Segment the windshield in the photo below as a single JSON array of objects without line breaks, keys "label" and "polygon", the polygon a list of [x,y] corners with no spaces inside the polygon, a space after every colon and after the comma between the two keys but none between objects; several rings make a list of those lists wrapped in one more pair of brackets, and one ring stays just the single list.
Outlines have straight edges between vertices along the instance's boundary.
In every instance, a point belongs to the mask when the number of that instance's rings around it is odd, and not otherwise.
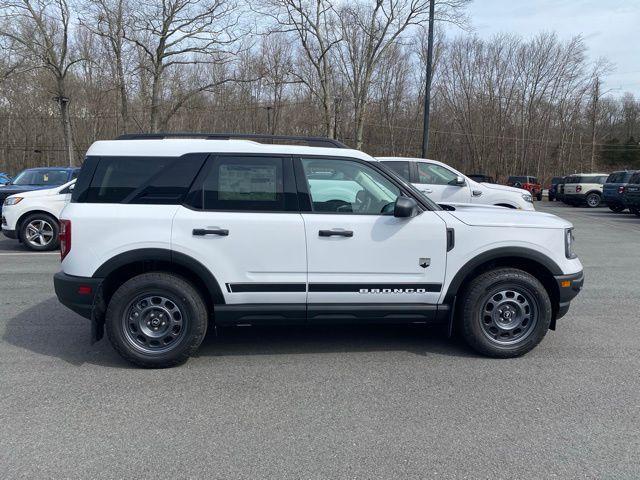
[{"label": "windshield", "polygon": [[48,185],[55,186],[68,182],[68,172],[65,170],[51,169],[53,170],[41,170],[26,170],[20,173],[11,184],[18,185],[27,185],[44,186]]}]

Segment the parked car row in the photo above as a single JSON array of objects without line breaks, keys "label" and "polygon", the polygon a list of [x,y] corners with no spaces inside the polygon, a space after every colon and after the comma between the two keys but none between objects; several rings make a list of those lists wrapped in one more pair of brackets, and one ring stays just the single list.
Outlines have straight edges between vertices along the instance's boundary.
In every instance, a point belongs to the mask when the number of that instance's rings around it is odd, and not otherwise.
[{"label": "parked car row", "polygon": [[0,186],[0,211],[2,232],[6,237],[19,240],[28,250],[43,251],[53,250],[58,247],[59,219],[60,213],[70,198],[74,183],[80,169],[76,168],[57,167],[47,168],[26,169],[4,186]]},{"label": "parked car row", "polygon": [[554,177],[549,188],[549,201],[557,200],[572,206],[585,206],[593,208],[606,204],[610,210],[616,213],[622,212],[628,208],[633,214],[640,215],[640,171],[632,170],[621,170],[610,174],[600,173],[586,173],[574,174],[563,177]]}]

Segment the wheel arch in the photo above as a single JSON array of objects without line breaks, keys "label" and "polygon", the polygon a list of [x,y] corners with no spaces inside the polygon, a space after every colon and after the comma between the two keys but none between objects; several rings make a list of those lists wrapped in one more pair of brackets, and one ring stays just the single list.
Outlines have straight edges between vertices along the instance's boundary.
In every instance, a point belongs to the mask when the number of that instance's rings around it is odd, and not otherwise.
[{"label": "wheel arch", "polygon": [[506,267],[517,268],[531,274],[541,282],[549,294],[553,309],[551,329],[555,329],[555,318],[559,308],[560,293],[554,276],[563,274],[562,270],[554,260],[535,250],[522,247],[502,247],[484,252],[466,263],[456,274],[448,286],[444,300],[444,304],[452,304],[460,300],[460,295],[465,289],[468,283],[482,273],[495,268]]},{"label": "wheel arch", "polygon": [[23,223],[26,218],[32,215],[37,214],[44,214],[48,216],[53,218],[59,226],[59,219],[52,213],[46,210],[42,209],[35,209],[24,212],[17,220],[16,223],[16,231],[20,231]]},{"label": "wheel arch", "polygon": [[154,271],[164,271],[177,274],[192,282],[201,294],[211,313],[215,304],[225,304],[224,296],[216,278],[207,268],[198,261],[187,255],[167,249],[155,248],[145,248],[128,251],[115,256],[104,263],[93,273],[93,278],[103,279],[101,286],[101,299],[105,306],[117,288],[129,279],[139,274]]}]

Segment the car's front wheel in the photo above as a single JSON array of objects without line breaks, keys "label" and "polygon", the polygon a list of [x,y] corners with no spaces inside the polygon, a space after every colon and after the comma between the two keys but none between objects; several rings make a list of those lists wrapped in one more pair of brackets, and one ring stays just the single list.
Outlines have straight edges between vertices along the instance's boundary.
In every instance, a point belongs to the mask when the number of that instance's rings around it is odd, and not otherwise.
[{"label": "car's front wheel", "polygon": [[117,352],[125,359],[139,366],[151,368],[161,368],[174,366],[183,363],[196,351],[204,338],[207,328],[207,308],[199,292],[184,278],[170,273],[160,272],[153,272],[139,275],[130,279],[118,288],[111,298],[107,308],[105,324],[109,340]]},{"label": "car's front wheel", "polygon": [[492,357],[507,358],[523,355],[535,347],[544,337],[551,323],[552,308],[549,296],[541,282],[528,273],[518,269],[506,268],[500,268],[483,273],[469,283],[462,296],[460,306],[462,336],[470,346],[479,353]]},{"label": "car's front wheel", "polygon": [[57,248],[59,244],[59,226],[57,220],[50,215],[43,213],[37,213],[28,216],[22,221],[19,232],[21,242],[29,249],[35,251],[49,251]]}]

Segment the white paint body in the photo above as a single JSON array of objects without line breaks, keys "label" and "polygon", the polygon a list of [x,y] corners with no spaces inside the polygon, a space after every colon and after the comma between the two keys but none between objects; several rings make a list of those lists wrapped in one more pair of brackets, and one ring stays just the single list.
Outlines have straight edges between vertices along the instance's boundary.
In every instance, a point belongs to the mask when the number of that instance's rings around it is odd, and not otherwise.
[{"label": "white paint body", "polygon": [[70,200],[71,194],[67,188],[76,182],[73,180],[61,186],[49,189],[36,190],[13,195],[6,199],[18,197],[23,198],[20,202],[14,205],[5,205],[2,209],[2,214],[6,221],[6,225],[2,225],[2,230],[18,230],[20,221],[32,212],[46,212],[58,220],[62,210]]},{"label": "white paint body", "polygon": [[437,203],[469,203],[486,205],[507,206],[513,208],[525,210],[535,210],[533,202],[524,200],[524,196],[532,197],[527,190],[501,185],[477,182],[448,165],[434,160],[402,157],[376,157],[384,163],[393,162],[407,162],[415,164],[435,165],[450,171],[453,175],[464,178],[464,185],[446,185],[414,182],[415,186]]},{"label": "white paint body", "polygon": [[[62,264],[63,271],[69,275],[91,277],[101,265],[117,254],[142,248],[158,248],[179,252],[196,260],[209,269],[218,282],[227,304],[302,303],[441,303],[453,277],[468,262],[481,253],[503,246],[524,247],[542,254],[558,265],[565,275],[582,271],[580,260],[565,257],[565,231],[572,224],[551,214],[502,208],[458,204],[455,211],[424,211],[412,218],[397,218],[387,215],[336,214],[203,211],[176,205],[140,205],[68,203],[61,216],[72,223],[72,247]],[[193,152],[270,153],[284,155],[314,155],[356,158],[376,163],[374,158],[356,150],[260,144],[247,141],[181,140],[121,141],[95,142],[87,155],[178,156]],[[297,291],[231,293],[225,285],[251,282],[264,283],[384,283],[438,283],[444,286],[439,292],[414,292],[397,295],[369,295],[360,293]],[[353,237],[318,237],[319,229],[348,229],[354,232]],[[229,235],[196,237],[191,232],[197,228],[229,229]],[[447,252],[447,228],[455,228],[455,248]],[[420,258],[430,258],[430,265],[426,268],[419,264]]]}]

